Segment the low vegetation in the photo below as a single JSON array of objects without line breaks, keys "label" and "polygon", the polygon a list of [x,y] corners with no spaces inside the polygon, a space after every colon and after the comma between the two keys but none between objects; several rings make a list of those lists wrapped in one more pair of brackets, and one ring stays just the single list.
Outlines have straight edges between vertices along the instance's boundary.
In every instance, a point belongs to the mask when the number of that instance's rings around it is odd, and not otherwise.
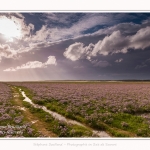
[{"label": "low vegetation", "polygon": [[[150,100],[149,102],[150,93],[148,92],[150,89],[150,83],[135,83],[129,82],[125,83],[118,82],[120,83],[82,83],[78,82],[74,83],[47,83],[37,82],[31,83],[26,82],[22,83],[10,83],[16,86],[21,87],[21,89],[25,91],[26,95],[36,104],[42,105],[53,111],[55,111],[67,117],[78,121],[89,126],[98,130],[104,130],[111,134],[111,136],[118,137],[150,137],[149,125],[146,119],[138,115],[142,113],[149,113],[150,109]],[[69,134],[66,136],[70,136]]]}]

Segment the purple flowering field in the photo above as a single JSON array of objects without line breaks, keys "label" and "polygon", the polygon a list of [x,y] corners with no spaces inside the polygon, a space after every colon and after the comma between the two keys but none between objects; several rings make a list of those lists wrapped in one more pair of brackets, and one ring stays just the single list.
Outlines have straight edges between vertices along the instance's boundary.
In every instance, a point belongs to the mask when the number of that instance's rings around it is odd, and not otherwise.
[{"label": "purple flowering field", "polygon": [[57,100],[58,102],[62,104],[66,104],[67,102],[67,110],[65,111],[72,111],[75,113],[79,113],[79,111],[83,114],[81,115],[86,115],[86,109],[92,108],[96,111],[100,110],[100,108],[113,112],[125,112],[130,113],[132,112],[137,113],[141,112],[150,111],[150,83],[15,83],[15,84],[23,86],[27,88],[32,91],[34,95],[32,98],[35,102],[46,101],[50,101],[53,99]]},{"label": "purple flowering field", "polygon": [[[34,130],[31,125],[32,124],[24,120],[24,117],[21,110],[12,103],[12,99],[13,97],[12,92],[10,87],[3,83],[0,83],[0,137],[24,137],[35,136],[36,132],[34,132]],[[39,134],[38,135],[39,137]]]},{"label": "purple flowering field", "polygon": [[113,132],[113,129],[120,130],[127,132],[126,136],[139,136],[148,137],[150,136],[149,129],[150,128],[149,123],[148,117],[150,110],[150,82],[112,82],[114,83],[108,82],[21,82],[15,83],[9,83],[16,86],[20,86],[32,100],[33,102],[37,104],[46,106],[49,110],[55,111],[67,117],[81,122],[93,128],[98,129],[106,130],[111,134],[115,136],[125,136],[121,134]]}]

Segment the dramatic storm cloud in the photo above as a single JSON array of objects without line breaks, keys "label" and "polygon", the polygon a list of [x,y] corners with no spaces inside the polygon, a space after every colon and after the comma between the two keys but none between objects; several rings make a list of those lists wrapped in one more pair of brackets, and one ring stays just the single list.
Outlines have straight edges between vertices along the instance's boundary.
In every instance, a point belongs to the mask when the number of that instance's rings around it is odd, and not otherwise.
[{"label": "dramatic storm cloud", "polygon": [[0,13],[0,66],[1,80],[69,80],[104,80],[109,79],[113,80],[122,79],[149,79],[150,71],[150,29],[150,13],[72,13],[44,13]]}]

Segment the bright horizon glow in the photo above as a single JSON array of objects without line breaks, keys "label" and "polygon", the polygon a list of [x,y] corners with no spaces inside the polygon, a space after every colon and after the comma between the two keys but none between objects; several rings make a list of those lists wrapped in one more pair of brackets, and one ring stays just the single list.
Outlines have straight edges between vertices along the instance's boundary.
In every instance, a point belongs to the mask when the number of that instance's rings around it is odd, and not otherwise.
[{"label": "bright horizon glow", "polygon": [[0,33],[2,34],[12,42],[13,41],[12,38],[15,38],[13,37],[18,38],[21,36],[21,33],[19,25],[16,24],[13,20],[6,18],[0,18]]}]

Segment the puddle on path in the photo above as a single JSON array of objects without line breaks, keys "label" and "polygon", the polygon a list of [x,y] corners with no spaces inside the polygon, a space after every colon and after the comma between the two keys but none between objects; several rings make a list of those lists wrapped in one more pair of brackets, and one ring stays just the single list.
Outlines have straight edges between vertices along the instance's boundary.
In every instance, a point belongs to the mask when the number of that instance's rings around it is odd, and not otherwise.
[{"label": "puddle on path", "polygon": [[19,108],[21,110],[26,111],[26,108],[24,107],[17,106],[17,108]]},{"label": "puddle on path", "polygon": [[[38,108],[42,109],[46,112],[47,112],[52,115],[55,119],[66,122],[66,123],[71,124],[82,126],[86,128],[87,128],[86,126],[79,122],[74,120],[68,119],[61,115],[57,113],[47,109],[45,106],[41,106],[37,104],[34,104],[31,99],[30,99],[26,96],[25,92],[20,89],[19,89],[22,94],[22,96],[26,99],[22,100],[30,103],[30,104],[36,108]],[[92,130],[93,134],[99,137],[105,137],[110,138],[110,135],[104,131],[102,131]]]},{"label": "puddle on path", "polygon": [[35,123],[39,120],[34,120],[30,122],[33,124]]}]

